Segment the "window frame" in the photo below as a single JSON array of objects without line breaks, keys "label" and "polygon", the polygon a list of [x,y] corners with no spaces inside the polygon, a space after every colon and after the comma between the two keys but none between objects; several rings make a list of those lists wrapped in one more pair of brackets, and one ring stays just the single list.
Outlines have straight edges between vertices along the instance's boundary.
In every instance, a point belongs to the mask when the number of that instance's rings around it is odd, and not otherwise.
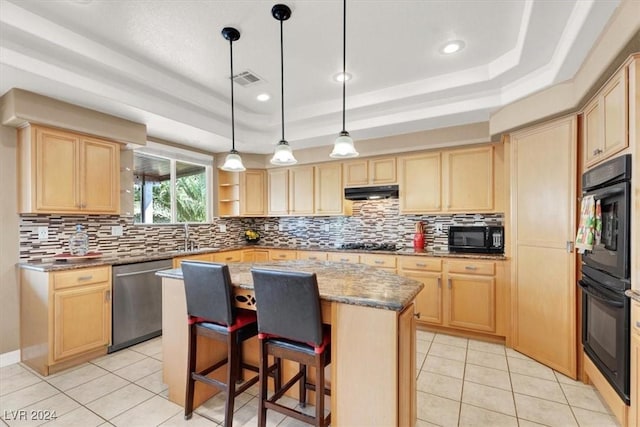
[{"label": "window frame", "polygon": [[[133,153],[135,165],[135,156],[140,154],[170,161],[170,210],[171,220],[167,223],[141,222],[134,222],[134,225],[148,225],[195,224],[204,224],[212,222],[213,214],[213,156],[204,154],[175,147],[165,146],[161,144],[148,141],[147,146],[134,149]],[[204,222],[177,222],[177,216],[176,185],[177,180],[176,173],[176,163],[178,162],[204,167],[205,173],[205,202],[206,216]],[[133,170],[134,176],[136,171],[134,166]],[[136,213],[134,205],[134,219]]]}]

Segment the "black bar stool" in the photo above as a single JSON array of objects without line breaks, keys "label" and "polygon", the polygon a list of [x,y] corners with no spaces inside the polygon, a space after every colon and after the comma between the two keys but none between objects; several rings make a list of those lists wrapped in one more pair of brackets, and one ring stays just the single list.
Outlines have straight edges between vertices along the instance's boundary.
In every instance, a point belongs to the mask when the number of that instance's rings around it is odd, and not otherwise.
[{"label": "black bar stool", "polygon": [[[331,336],[330,327],[322,325],[320,301],[316,275],[311,273],[280,271],[252,268],[252,272],[257,311],[260,348],[260,369],[259,426],[265,427],[267,409],[271,409],[306,423],[318,426],[329,426],[332,414],[324,415],[324,394],[330,395],[330,391],[324,388],[324,369],[331,361],[330,340]],[[299,371],[285,384],[276,388],[271,398],[267,398],[268,355],[278,359],[291,360],[299,364]],[[315,409],[315,417],[276,403],[295,383],[299,383],[300,406],[306,407],[306,390],[316,390]],[[307,382],[307,366],[315,367],[316,385]]]},{"label": "black bar stool", "polygon": [[[226,392],[225,415],[224,427],[232,427],[235,398],[258,381],[258,374],[236,387],[242,380],[242,367],[258,373],[258,368],[242,362],[242,342],[257,334],[256,312],[249,310],[237,309],[233,301],[233,292],[228,265],[205,262],[186,261],[181,263],[186,297],[189,328],[188,363],[188,374],[185,404],[185,419],[190,419],[193,411],[195,381],[202,382]],[[226,357],[201,371],[196,372],[196,360],[198,335],[226,343],[228,351]],[[226,383],[206,376],[212,372],[224,366],[227,363],[227,376]]]}]

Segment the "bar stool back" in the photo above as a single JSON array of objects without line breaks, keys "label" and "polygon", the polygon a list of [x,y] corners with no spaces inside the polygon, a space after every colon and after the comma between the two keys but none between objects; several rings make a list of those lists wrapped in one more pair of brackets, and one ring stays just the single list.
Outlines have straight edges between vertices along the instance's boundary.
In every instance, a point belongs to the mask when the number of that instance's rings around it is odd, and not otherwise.
[{"label": "bar stool back", "polygon": [[[312,273],[281,271],[253,268],[252,272],[258,317],[258,324],[260,347],[260,372],[259,427],[265,427],[267,408],[316,426],[326,426],[330,424],[331,414],[324,416],[324,394],[331,394],[324,386],[324,369],[330,362],[330,328],[322,325],[320,299],[316,275]],[[299,371],[287,383],[276,389],[271,397],[267,397],[268,355],[278,359],[291,360],[299,364]],[[276,402],[297,382],[299,386],[299,400],[301,408],[306,406],[306,390],[316,390],[315,409],[315,417],[280,404]],[[316,385],[307,382],[307,366],[314,366],[316,374]]]},{"label": "bar stool back", "polygon": [[[257,382],[259,378],[258,374],[237,387],[242,380],[242,368],[258,372],[258,368],[242,362],[242,342],[257,334],[256,312],[248,310],[237,309],[233,301],[233,291],[228,266],[224,264],[192,261],[185,261],[181,264],[185,289],[189,327],[188,366],[188,373],[185,403],[185,419],[190,419],[193,411],[195,381],[202,382],[226,392],[225,415],[224,427],[232,427],[235,397]],[[227,343],[227,357],[200,371],[196,371],[197,342],[199,336]],[[206,376],[227,364],[226,383]]]}]

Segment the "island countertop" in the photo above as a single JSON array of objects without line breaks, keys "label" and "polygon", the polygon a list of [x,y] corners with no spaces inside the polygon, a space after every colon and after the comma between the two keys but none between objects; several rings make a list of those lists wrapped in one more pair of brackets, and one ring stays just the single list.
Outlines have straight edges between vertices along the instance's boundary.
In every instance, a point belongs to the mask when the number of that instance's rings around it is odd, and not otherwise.
[{"label": "island countertop", "polygon": [[[324,300],[348,304],[365,306],[396,311],[401,311],[412,301],[424,286],[421,282],[365,265],[322,261],[293,260],[287,261],[239,263],[228,264],[232,282],[235,286],[245,289],[253,289],[253,283],[252,276],[250,271],[252,267],[276,270],[297,271],[316,273],[318,282],[320,297]],[[183,280],[182,272],[180,268],[161,271],[155,274],[164,277],[173,278]]]}]

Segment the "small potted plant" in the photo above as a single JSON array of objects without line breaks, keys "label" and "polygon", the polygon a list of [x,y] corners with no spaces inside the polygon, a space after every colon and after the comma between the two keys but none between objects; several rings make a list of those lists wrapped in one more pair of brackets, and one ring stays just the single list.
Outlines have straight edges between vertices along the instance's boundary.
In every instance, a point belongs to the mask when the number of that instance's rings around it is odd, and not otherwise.
[{"label": "small potted plant", "polygon": [[248,244],[257,244],[261,237],[258,231],[250,229],[249,229],[244,232],[244,235],[245,239]]}]

